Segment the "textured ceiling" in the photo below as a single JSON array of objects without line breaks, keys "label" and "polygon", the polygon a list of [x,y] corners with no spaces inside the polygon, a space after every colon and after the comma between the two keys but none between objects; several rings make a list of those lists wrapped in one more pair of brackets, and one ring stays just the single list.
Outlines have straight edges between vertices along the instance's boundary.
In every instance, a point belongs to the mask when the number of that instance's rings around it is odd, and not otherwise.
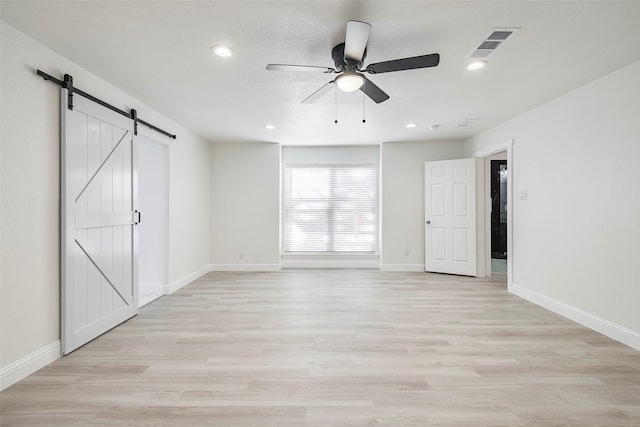
[{"label": "textured ceiling", "polygon": [[[2,19],[45,45],[211,141],[269,141],[295,145],[366,144],[394,141],[467,138],[592,80],[640,59],[640,1],[373,1],[127,1],[1,1]],[[365,103],[366,124],[362,124],[363,93],[337,93],[338,124],[334,124],[336,100],[332,91],[310,106],[299,103],[334,76],[324,74],[265,71],[266,63],[304,64],[332,67],[331,48],[344,40],[345,24],[350,18],[372,23],[366,63],[438,52],[442,60],[437,68],[374,75],[368,77],[392,97],[383,104]],[[491,55],[487,68],[474,73],[464,70],[470,53],[490,34],[492,27],[518,27],[522,28]],[[227,61],[210,55],[209,46],[226,43],[238,53]],[[461,128],[456,125],[466,118],[478,118],[472,126]],[[419,124],[413,129],[404,128],[409,121]],[[434,132],[428,127],[435,123],[443,125]],[[268,132],[263,125],[274,124],[276,129]]]}]

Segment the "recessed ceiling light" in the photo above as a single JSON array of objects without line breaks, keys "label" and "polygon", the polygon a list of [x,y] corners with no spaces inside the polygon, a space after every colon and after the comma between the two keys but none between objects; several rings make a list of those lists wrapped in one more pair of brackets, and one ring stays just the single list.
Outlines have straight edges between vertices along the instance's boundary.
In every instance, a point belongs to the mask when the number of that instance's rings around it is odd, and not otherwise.
[{"label": "recessed ceiling light", "polygon": [[487,65],[487,61],[481,60],[476,60],[478,61],[474,61],[468,64],[466,68],[470,71],[473,71],[481,69]]},{"label": "recessed ceiling light", "polygon": [[408,128],[413,128],[417,126],[417,124],[415,123],[409,123],[405,125]]},{"label": "recessed ceiling light", "polygon": [[268,124],[263,127],[268,130],[272,130],[275,129],[275,126],[270,124]]},{"label": "recessed ceiling light", "polygon": [[230,48],[225,46],[219,45],[215,45],[210,48],[210,49],[212,53],[218,56],[226,58],[234,55],[234,51]]}]

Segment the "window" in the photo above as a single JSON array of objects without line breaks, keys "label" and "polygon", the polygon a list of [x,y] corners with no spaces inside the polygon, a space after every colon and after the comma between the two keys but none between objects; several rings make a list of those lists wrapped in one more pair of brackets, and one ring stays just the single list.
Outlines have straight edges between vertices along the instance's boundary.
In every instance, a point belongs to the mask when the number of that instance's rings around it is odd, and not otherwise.
[{"label": "window", "polygon": [[327,252],[331,253],[358,252],[374,253],[377,248],[377,167],[373,165],[343,166],[288,166],[284,166],[283,187],[283,252]]}]

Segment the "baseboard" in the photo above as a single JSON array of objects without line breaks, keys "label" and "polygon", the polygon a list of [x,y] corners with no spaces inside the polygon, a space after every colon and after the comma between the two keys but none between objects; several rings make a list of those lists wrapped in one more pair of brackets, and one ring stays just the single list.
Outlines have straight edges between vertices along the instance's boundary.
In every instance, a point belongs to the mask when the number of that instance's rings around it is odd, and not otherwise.
[{"label": "baseboard", "polygon": [[380,271],[393,272],[425,272],[425,268],[424,264],[379,264]]},{"label": "baseboard", "polygon": [[281,271],[281,264],[210,264],[209,271],[228,272],[264,272]]},{"label": "baseboard", "polygon": [[211,271],[210,265],[208,264],[201,267],[196,270],[169,284],[168,289],[165,288],[166,290],[165,294],[171,294],[198,279]]},{"label": "baseboard", "polygon": [[56,341],[8,365],[0,370],[0,390],[3,390],[32,374],[61,357],[61,345],[60,341]]},{"label": "baseboard", "polygon": [[139,297],[138,301],[139,305],[139,309],[147,305],[168,293],[168,285],[163,285],[159,282],[139,282],[138,288],[139,290]]},{"label": "baseboard", "polygon": [[634,331],[564,303],[529,289],[520,286],[512,283],[509,287],[509,292],[542,307],[613,339],[629,346],[640,351],[640,333]]}]

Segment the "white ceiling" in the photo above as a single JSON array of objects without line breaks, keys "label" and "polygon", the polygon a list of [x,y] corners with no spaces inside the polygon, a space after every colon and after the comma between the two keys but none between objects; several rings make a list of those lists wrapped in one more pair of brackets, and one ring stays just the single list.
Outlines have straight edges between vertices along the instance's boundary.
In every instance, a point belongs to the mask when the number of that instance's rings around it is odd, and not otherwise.
[{"label": "white ceiling", "polygon": [[[394,141],[467,138],[608,73],[640,59],[640,1],[183,1],[1,1],[2,19],[52,49],[211,141],[270,141],[293,145],[366,144]],[[332,47],[344,40],[346,20],[362,20],[372,24],[366,63],[439,52],[442,60],[437,68],[373,75],[368,77],[390,95],[391,99],[381,104],[366,101],[366,124],[362,123],[363,93],[338,93],[338,125],[334,124],[335,98],[331,92],[312,105],[301,105],[301,101],[335,76],[325,74],[266,71],[266,63],[285,63],[334,67],[330,54]],[[464,70],[470,53],[490,34],[493,27],[518,27],[522,28],[491,55],[487,68],[474,73]],[[226,60],[211,56],[208,48],[216,43],[231,46],[238,55]],[[462,128],[456,125],[466,118],[480,118],[473,126]],[[80,80],[74,82],[79,88],[91,92]],[[437,131],[430,131],[430,124],[443,124]],[[409,121],[419,125],[411,130],[404,127]],[[267,123],[277,126],[273,131],[263,129]]]}]

